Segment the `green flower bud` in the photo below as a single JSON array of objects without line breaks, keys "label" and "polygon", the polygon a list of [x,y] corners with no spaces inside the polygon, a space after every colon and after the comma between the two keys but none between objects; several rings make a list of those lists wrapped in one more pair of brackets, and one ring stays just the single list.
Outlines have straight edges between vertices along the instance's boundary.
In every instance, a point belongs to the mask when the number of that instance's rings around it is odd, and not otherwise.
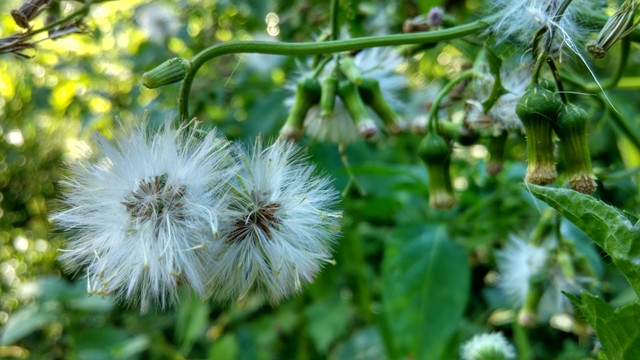
[{"label": "green flower bud", "polygon": [[592,168],[587,141],[587,114],[581,107],[571,104],[566,104],[561,110],[556,124],[554,128],[561,142],[561,152],[565,160],[569,177],[569,187],[574,190],[587,194],[593,193],[596,188],[595,176],[593,175]]},{"label": "green flower bud", "polygon": [[323,81],[321,86],[320,109],[321,107],[320,117],[324,118],[328,118],[332,115],[335,104],[335,99],[337,91],[338,85],[338,78],[334,75],[328,75]]},{"label": "green flower bud", "polygon": [[184,79],[191,66],[190,60],[175,57],[164,62],[155,68],[143,74],[142,78],[142,82],[144,86],[151,89],[160,87],[178,82]]},{"label": "green flower bud", "polygon": [[489,140],[488,149],[490,156],[489,160],[485,166],[485,171],[491,176],[495,176],[503,170],[504,166],[504,157],[506,144],[508,133],[503,131],[500,135],[496,136],[491,136]]},{"label": "green flower bud", "polygon": [[348,79],[357,86],[359,86],[362,84],[363,78],[361,73],[359,69],[356,65],[353,57],[347,56],[340,57],[339,67],[342,72],[345,76]]},{"label": "green flower bud", "polygon": [[437,134],[430,132],[424,137],[419,146],[418,153],[425,164],[427,169],[429,179],[429,200],[431,207],[438,209],[449,209],[456,205],[457,200],[453,191],[449,172],[450,158],[451,151],[445,139]]},{"label": "green flower bud", "polygon": [[284,125],[280,131],[280,137],[285,139],[296,140],[302,136],[304,119],[310,107],[317,103],[320,98],[321,89],[318,80],[312,76],[304,76],[296,85],[296,93],[294,103]]},{"label": "green flower bud", "polygon": [[339,95],[353,120],[361,136],[365,138],[369,138],[375,135],[379,131],[373,120],[369,117],[363,101],[356,86],[349,81],[343,81],[339,87]]},{"label": "green flower bud", "polygon": [[520,325],[524,327],[533,327],[537,322],[538,306],[544,292],[543,286],[545,279],[544,275],[540,273],[541,274],[534,275],[529,279],[530,287],[522,307],[518,313],[517,320]]},{"label": "green flower bud", "polygon": [[360,86],[359,87],[360,93],[365,103],[379,116],[386,126],[389,133],[395,135],[402,133],[405,128],[399,116],[391,107],[384,98],[380,89],[379,83],[376,79],[370,78],[363,78]]},{"label": "green flower bud", "polygon": [[525,181],[541,185],[545,185],[555,182],[557,175],[554,157],[554,144],[552,138],[552,124],[557,121],[558,113],[562,103],[555,97],[553,92],[547,89],[543,85],[531,84],[527,89],[520,99],[516,107],[516,113],[522,121],[526,132],[528,163],[525,179]]}]

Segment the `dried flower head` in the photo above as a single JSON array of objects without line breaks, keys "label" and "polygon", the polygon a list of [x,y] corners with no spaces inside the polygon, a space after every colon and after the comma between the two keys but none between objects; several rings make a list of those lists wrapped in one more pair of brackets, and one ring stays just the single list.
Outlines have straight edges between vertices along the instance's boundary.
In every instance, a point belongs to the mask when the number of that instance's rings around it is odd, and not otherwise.
[{"label": "dried flower head", "polygon": [[222,301],[243,301],[251,293],[263,294],[271,303],[276,303],[285,297],[301,289],[302,284],[311,282],[324,262],[331,262],[331,246],[336,236],[339,214],[332,210],[339,197],[327,178],[315,176],[314,169],[301,154],[295,144],[281,140],[265,148],[258,138],[252,149],[239,149],[239,159],[242,166],[233,185],[233,198],[221,238],[212,254],[209,288],[212,298]]},{"label": "dried flower head", "polygon": [[213,130],[200,139],[193,130],[185,128],[175,129],[168,123],[152,135],[146,134],[146,122],[136,126],[123,126],[113,142],[103,137],[97,137],[97,152],[93,160],[84,160],[72,165],[70,177],[63,183],[65,187],[63,203],[66,208],[51,217],[60,227],[69,231],[70,237],[67,248],[59,258],[72,271],[85,270],[89,294],[113,294],[131,304],[139,303],[143,313],[154,303],[163,308],[176,297],[176,288],[181,283],[191,285],[199,294],[204,295],[206,249],[215,239],[218,232],[218,211],[226,206],[224,183],[230,179],[234,170],[226,141],[218,137]]}]

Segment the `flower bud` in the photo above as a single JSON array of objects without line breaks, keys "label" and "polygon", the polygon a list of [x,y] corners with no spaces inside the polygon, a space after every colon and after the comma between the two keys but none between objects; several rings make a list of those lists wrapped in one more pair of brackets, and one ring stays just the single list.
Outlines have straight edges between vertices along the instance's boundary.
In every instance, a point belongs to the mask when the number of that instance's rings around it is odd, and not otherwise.
[{"label": "flower bud", "polygon": [[176,57],[168,60],[164,62],[155,68],[143,74],[142,78],[142,82],[145,87],[151,89],[160,87],[178,82],[184,79],[191,66],[190,60],[188,60]]},{"label": "flower bud", "polygon": [[429,199],[431,207],[438,209],[449,209],[456,205],[457,200],[453,192],[449,171],[450,159],[450,149],[444,138],[430,131],[423,139],[420,144],[417,152],[425,164],[427,169],[429,179]]},{"label": "flower bud", "polygon": [[569,187],[574,190],[587,194],[593,193],[596,189],[595,176],[593,175],[587,140],[587,135],[586,131],[587,123],[587,114],[581,107],[571,104],[564,105],[560,112],[557,123],[554,128],[561,142],[561,152],[565,160],[569,177]]},{"label": "flower bud", "polygon": [[391,107],[384,98],[377,80],[372,78],[363,78],[362,83],[359,87],[360,93],[365,103],[377,114],[387,127],[387,130],[390,134],[395,135],[402,133],[404,131],[405,127],[400,119],[400,117]]},{"label": "flower bud", "polygon": [[343,81],[339,87],[339,95],[353,120],[361,136],[365,138],[369,138],[375,135],[379,131],[373,120],[369,117],[363,101],[356,86],[349,81]]},{"label": "flower bud", "polygon": [[517,320],[520,325],[524,327],[533,327],[537,322],[538,306],[544,292],[543,286],[544,284],[545,278],[544,274],[540,274],[532,275],[530,279],[529,278],[530,286],[525,301],[521,309],[519,310]]},{"label": "flower bud", "polygon": [[320,98],[321,89],[318,80],[313,76],[307,75],[300,80],[296,85],[296,93],[294,103],[284,125],[280,131],[280,137],[285,139],[298,140],[302,135],[302,130],[305,117],[310,107],[317,103]]},{"label": "flower bud", "polygon": [[552,124],[557,121],[558,113],[562,104],[555,97],[553,92],[538,84],[531,84],[527,89],[520,99],[516,107],[516,113],[521,120],[524,126],[526,134],[528,162],[525,181],[541,185],[545,185],[555,182],[557,175],[554,157],[554,144],[552,138]]},{"label": "flower bud", "polygon": [[608,19],[598,36],[597,41],[587,43],[587,50],[594,58],[598,59],[603,58],[610,47],[620,39],[626,36],[635,29],[638,24],[633,24],[633,20],[636,10],[640,7],[640,3],[635,0],[626,0],[617,11]]},{"label": "flower bud", "polygon": [[320,115],[321,118],[327,118],[331,116],[333,112],[335,104],[335,99],[337,91],[338,84],[338,80],[336,76],[332,74],[326,77],[323,81],[321,85],[321,89],[320,106],[321,110]]},{"label": "flower bud", "polygon": [[359,69],[355,63],[354,58],[349,56],[340,57],[339,67],[342,72],[345,76],[348,79],[357,86],[361,86],[363,78],[361,73]]},{"label": "flower bud", "polygon": [[485,167],[486,172],[491,176],[495,176],[503,170],[504,166],[504,159],[505,147],[508,135],[508,132],[503,132],[497,136],[490,136],[488,148],[490,157]]}]

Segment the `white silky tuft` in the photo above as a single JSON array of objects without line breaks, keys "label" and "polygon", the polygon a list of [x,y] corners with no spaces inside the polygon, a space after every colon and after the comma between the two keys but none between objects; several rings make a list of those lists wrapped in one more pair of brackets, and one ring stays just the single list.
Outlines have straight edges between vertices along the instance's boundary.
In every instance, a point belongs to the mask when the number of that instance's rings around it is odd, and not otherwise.
[{"label": "white silky tuft", "polygon": [[314,175],[315,168],[308,163],[295,144],[281,140],[265,148],[258,138],[252,149],[238,148],[241,167],[233,184],[233,198],[221,238],[212,254],[209,288],[210,296],[219,301],[244,301],[249,294],[262,294],[272,303],[276,303],[285,297],[300,290],[303,284],[311,282],[325,262],[332,263],[332,246],[337,235],[340,214],[332,210],[340,198],[327,178]]},{"label": "white silky tuft", "polygon": [[148,135],[145,121],[138,125],[120,127],[114,141],[99,136],[95,139],[97,150],[93,159],[86,159],[71,165],[69,178],[63,182],[64,190],[63,202],[65,209],[53,215],[52,220],[70,233],[67,249],[59,257],[68,270],[86,273],[88,292],[101,295],[113,294],[130,305],[139,305],[143,313],[152,305],[164,307],[174,302],[178,284],[187,284],[203,296],[207,274],[205,270],[206,248],[212,245],[218,231],[218,212],[226,207],[225,184],[235,171],[228,149],[228,142],[212,131],[200,138],[186,127],[175,129],[167,122],[158,132]]},{"label": "white silky tuft", "polygon": [[525,300],[530,288],[530,278],[534,275],[544,272],[546,263],[548,258],[548,252],[546,248],[532,246],[520,238],[512,237],[511,241],[507,244],[504,250],[497,252],[498,266],[500,277],[499,288],[513,300],[516,306],[521,306]]},{"label": "white silky tuft", "polygon": [[495,332],[480,334],[475,336],[461,347],[461,356],[463,360],[474,360],[497,359],[502,359],[506,360],[516,358],[516,353],[515,348],[504,336],[501,332]]}]

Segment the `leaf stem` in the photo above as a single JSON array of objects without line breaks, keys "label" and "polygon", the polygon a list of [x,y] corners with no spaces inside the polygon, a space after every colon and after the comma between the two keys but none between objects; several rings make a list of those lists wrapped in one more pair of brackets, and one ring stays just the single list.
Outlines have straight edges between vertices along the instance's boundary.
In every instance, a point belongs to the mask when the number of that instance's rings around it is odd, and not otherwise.
[{"label": "leaf stem", "polygon": [[457,84],[467,79],[477,75],[477,73],[473,69],[462,72],[455,78],[450,81],[443,87],[434,100],[429,113],[429,121],[428,125],[429,131],[434,131],[432,132],[437,133],[438,129],[438,118],[437,114],[441,103],[444,98],[453,88]]}]

